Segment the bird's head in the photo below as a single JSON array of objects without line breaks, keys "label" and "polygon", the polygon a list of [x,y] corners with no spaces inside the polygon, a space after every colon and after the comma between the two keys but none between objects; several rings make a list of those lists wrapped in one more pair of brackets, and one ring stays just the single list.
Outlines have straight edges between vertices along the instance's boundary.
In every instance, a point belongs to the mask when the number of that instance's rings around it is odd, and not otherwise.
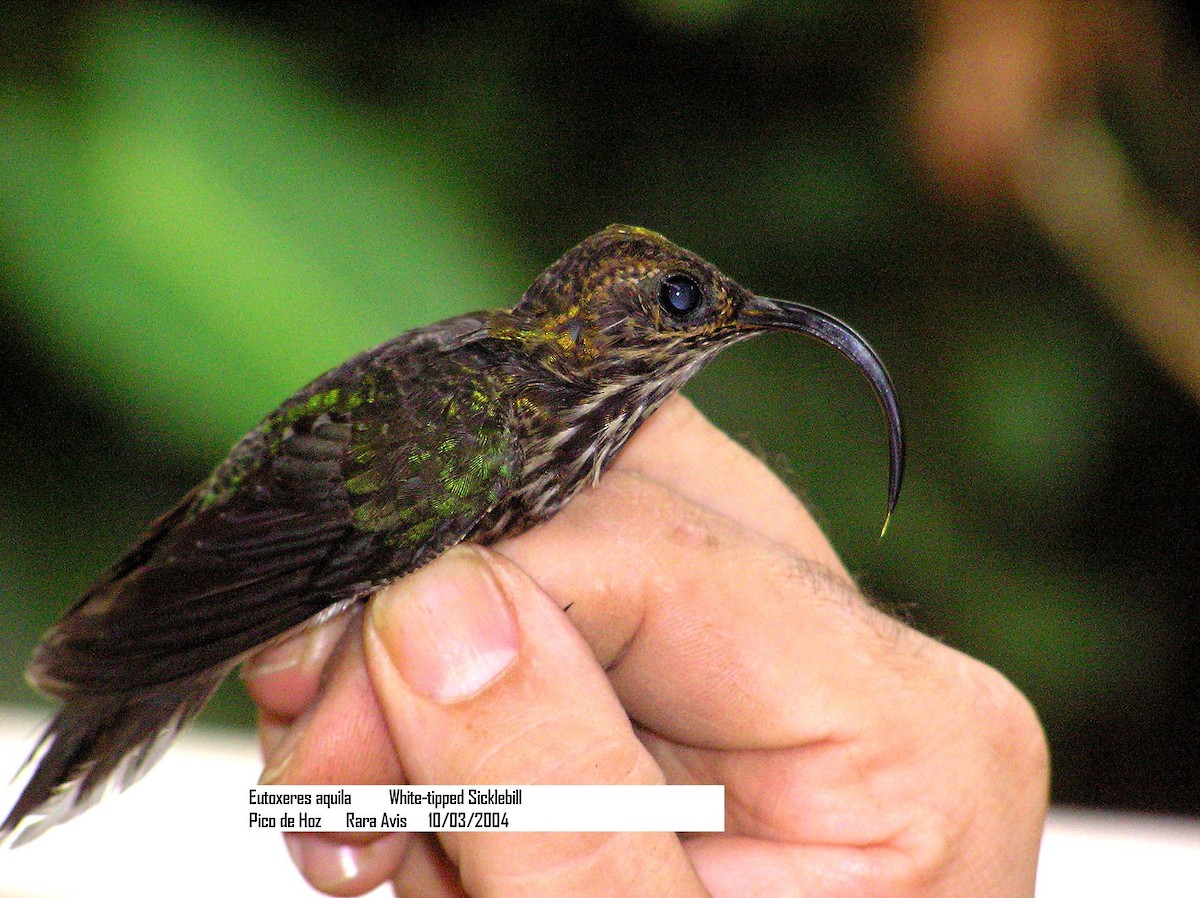
[{"label": "bird's head", "polygon": [[904,464],[904,439],[894,386],[880,359],[863,338],[835,317],[809,306],[757,296],[738,285],[705,260],[654,232],[634,226],[612,225],[569,250],[535,281],[508,319],[512,334],[547,373],[592,389],[594,395],[610,395],[651,409],[681,386],[720,350],[738,341],[780,329],[807,334],[828,343],[857,365],[873,387],[887,419],[890,447],[889,516],[899,496]]}]

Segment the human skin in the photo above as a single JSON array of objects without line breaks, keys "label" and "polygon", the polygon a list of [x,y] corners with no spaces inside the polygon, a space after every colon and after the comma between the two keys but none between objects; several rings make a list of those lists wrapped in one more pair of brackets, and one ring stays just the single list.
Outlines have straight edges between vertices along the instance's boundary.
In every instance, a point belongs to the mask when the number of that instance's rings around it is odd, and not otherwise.
[{"label": "human skin", "polygon": [[1031,896],[1048,792],[1048,756],[1042,728],[1027,701],[1000,673],[890,618],[864,599],[806,509],[761,462],[706,421],[684,398],[668,401],[635,435],[597,488],[586,490],[548,523],[490,548],[460,547],[375,595],[366,608],[268,649],[246,667],[247,686],[260,709],[267,782],[278,784],[425,783],[722,783],[726,789],[726,830],[718,834],[287,834],[291,856],[312,886],[333,895],[357,895],[389,880],[400,896],[692,896]]}]

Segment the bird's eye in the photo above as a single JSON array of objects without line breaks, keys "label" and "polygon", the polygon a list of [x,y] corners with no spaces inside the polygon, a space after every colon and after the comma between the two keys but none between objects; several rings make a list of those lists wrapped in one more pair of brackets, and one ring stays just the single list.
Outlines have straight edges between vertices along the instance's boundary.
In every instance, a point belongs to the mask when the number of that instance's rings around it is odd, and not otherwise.
[{"label": "bird's eye", "polygon": [[659,304],[669,314],[676,317],[689,315],[700,305],[702,297],[702,290],[698,283],[690,276],[683,274],[672,274],[662,280],[659,291]]}]

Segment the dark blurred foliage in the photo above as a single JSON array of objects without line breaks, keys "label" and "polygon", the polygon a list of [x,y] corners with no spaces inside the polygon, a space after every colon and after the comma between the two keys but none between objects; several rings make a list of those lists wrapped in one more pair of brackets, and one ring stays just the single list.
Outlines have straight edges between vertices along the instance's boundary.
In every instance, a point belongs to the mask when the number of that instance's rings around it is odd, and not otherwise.
[{"label": "dark blurred foliage", "polygon": [[[911,466],[906,491],[886,538],[877,542],[886,474],[884,428],[865,384],[829,350],[778,337],[726,354],[687,391],[716,422],[760,450],[810,503],[864,588],[934,635],[1002,669],[1038,706],[1052,741],[1056,801],[1200,813],[1200,462],[1200,415],[1177,357],[1152,334],[1173,310],[1141,318],[1056,207],[1000,143],[948,126],[936,50],[954,35],[953,3],[879,5],[833,0],[630,0],[622,4],[556,2],[393,4],[7,4],[0,30],[0,359],[6,401],[0,436],[7,474],[0,490],[0,696],[27,701],[19,670],[41,630],[141,529],[219,460],[227,446],[290,390],[352,352],[406,328],[478,306],[511,304],[537,272],[577,239],[615,220],[651,226],[707,257],[750,288],[819,305],[855,324],[888,361],[909,420]],[[1034,42],[1030,108],[1082,123],[1133,170],[1163,221],[1196,226],[1194,103],[1195,24],[1170,7],[1143,5],[1138,21],[1174,48],[1147,82],[1133,59],[1113,76],[1113,48],[1088,54],[1087,5],[1027,2],[1052,8],[1065,43]],[[224,690],[215,713],[249,720],[236,688]],[[1178,96],[1143,88],[1178,65]]]}]

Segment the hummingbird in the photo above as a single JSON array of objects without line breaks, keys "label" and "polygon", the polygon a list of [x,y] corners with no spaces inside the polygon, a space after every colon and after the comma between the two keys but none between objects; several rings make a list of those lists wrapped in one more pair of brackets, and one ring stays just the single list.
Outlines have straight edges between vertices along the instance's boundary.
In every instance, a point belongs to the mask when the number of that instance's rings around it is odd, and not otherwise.
[{"label": "hummingbird", "polygon": [[753,295],[696,255],[643,228],[613,224],[571,248],[534,281],[515,308],[467,314],[410,331],[348,360],[291,396],[237,443],[214,471],[162,517],[71,606],[37,646],[26,674],[32,685],[61,703],[26,764],[38,763],[0,830],[19,844],[92,806],[110,788],[124,788],[144,774],[236,665],[260,648],[346,610],[460,542],[491,543],[545,522],[586,485],[595,484],[639,425],[723,348],[773,330],[804,333],[827,343],[859,367],[875,391],[886,418],[889,440],[889,476],[884,530],[901,493],[905,440],[894,386],[880,358],[857,332],[818,308]]}]

